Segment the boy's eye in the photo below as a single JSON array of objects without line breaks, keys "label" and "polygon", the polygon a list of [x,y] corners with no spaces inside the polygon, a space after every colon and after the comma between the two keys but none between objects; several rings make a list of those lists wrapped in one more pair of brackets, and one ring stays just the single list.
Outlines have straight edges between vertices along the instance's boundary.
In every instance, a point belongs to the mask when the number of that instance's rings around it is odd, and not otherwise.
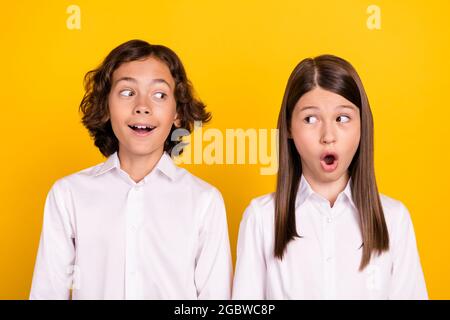
[{"label": "boy's eye", "polygon": [[343,115],[336,118],[337,122],[345,123],[350,121],[350,117]]},{"label": "boy's eye", "polygon": [[128,97],[134,95],[134,92],[132,90],[128,89],[120,91],[120,95]]},{"label": "boy's eye", "polygon": [[305,118],[304,121],[309,124],[312,124],[317,122],[317,118],[314,116],[309,116]]},{"label": "boy's eye", "polygon": [[158,99],[164,99],[167,95],[165,93],[161,92],[158,92],[153,95]]}]

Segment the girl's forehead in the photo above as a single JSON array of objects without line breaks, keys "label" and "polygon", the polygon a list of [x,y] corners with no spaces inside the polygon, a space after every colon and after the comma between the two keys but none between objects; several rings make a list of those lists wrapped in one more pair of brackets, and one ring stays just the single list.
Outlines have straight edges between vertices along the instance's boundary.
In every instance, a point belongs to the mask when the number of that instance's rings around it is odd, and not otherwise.
[{"label": "girl's forehead", "polygon": [[357,106],[356,106],[351,102],[344,97],[338,94],[328,90],[318,87],[317,87],[312,90],[306,93],[300,97],[296,104],[296,108],[300,108],[300,111],[308,107],[312,107],[324,111],[334,111],[334,109],[339,108],[344,106],[352,108],[358,110]]}]

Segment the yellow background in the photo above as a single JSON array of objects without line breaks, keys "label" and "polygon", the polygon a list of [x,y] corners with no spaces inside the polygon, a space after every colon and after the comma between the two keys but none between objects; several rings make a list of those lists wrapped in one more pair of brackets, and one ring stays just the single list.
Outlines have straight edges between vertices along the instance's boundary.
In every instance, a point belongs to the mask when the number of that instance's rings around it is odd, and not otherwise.
[{"label": "yellow background", "polygon": [[[82,79],[86,72],[99,64],[109,51],[120,43],[135,38],[168,46],[180,55],[200,98],[206,102],[214,118],[209,128],[274,128],[288,76],[296,64],[305,57],[329,53],[348,59],[360,73],[369,96],[375,121],[375,156],[377,177],[380,191],[405,203],[411,212],[430,297],[434,299],[450,299],[449,205],[450,109],[449,104],[450,70],[449,27],[450,1],[388,1],[384,0],[310,1],[131,1],[6,1],[0,6],[1,62],[1,126],[2,148],[0,160],[1,171],[0,211],[0,299],[24,299],[28,296],[41,227],[44,201],[49,188],[56,179],[104,161],[80,122],[78,106],[83,94]],[[240,217],[251,198],[274,190],[275,176],[260,176],[258,165],[188,165],[188,170],[219,188],[226,202],[233,259]],[[81,30],[68,30],[66,8],[73,3],[81,8]],[[381,10],[381,30],[369,30],[366,25],[368,5],[377,4]]]}]

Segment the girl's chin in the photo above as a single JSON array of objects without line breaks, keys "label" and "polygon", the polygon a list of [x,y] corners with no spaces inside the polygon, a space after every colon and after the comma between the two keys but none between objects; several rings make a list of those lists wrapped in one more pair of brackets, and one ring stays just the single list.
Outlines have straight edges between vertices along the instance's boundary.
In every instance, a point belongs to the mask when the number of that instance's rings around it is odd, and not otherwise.
[{"label": "girl's chin", "polygon": [[334,182],[340,179],[348,173],[344,170],[340,170],[340,168],[336,168],[336,169],[330,172],[328,172],[324,170],[321,168],[319,168],[317,172],[316,172],[318,180],[320,180],[323,182]]}]

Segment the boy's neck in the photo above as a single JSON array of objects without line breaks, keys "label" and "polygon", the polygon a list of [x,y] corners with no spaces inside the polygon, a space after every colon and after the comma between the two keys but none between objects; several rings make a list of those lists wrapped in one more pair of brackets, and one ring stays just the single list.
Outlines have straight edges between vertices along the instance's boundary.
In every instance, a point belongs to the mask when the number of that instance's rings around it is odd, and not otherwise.
[{"label": "boy's neck", "polygon": [[303,173],[305,178],[315,193],[316,192],[322,196],[330,202],[330,207],[333,207],[336,200],[338,196],[345,188],[350,178],[348,172],[347,172],[335,181],[322,181],[315,179],[307,173]]},{"label": "boy's neck", "polygon": [[120,162],[120,168],[124,171],[137,183],[140,181],[152,171],[161,158],[163,154],[163,149],[157,150],[153,152],[148,154],[142,155],[133,154],[127,151],[122,148],[119,148],[118,155]]}]

